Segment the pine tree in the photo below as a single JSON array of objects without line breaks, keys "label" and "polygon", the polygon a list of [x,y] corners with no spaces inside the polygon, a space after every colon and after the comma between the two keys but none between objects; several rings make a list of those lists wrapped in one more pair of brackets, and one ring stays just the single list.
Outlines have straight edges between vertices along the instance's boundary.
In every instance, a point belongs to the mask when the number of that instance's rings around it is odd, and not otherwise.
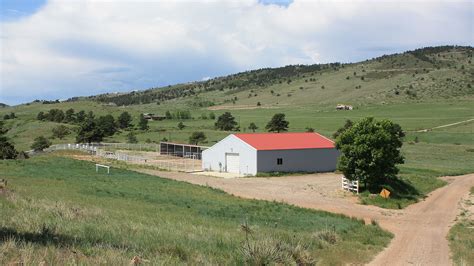
[{"label": "pine tree", "polygon": [[145,118],[143,114],[140,114],[139,121],[138,125],[141,130],[147,130],[149,129],[148,120],[146,119]]},{"label": "pine tree", "polygon": [[289,122],[285,120],[285,114],[281,113],[277,113],[279,114],[275,114],[272,118],[268,123],[265,128],[270,132],[277,132],[279,133],[283,131],[287,131],[288,130]]},{"label": "pine tree", "polygon": [[254,133],[258,128],[255,123],[251,122],[248,128],[249,129],[253,131]]}]

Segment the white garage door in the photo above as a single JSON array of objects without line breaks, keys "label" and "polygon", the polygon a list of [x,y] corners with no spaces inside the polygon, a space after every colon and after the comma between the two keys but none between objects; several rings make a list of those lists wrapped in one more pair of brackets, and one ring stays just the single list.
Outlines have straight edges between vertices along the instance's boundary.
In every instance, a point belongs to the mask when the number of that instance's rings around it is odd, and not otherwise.
[{"label": "white garage door", "polygon": [[226,153],[226,168],[227,172],[234,173],[239,173],[240,165],[240,157],[238,153]]}]

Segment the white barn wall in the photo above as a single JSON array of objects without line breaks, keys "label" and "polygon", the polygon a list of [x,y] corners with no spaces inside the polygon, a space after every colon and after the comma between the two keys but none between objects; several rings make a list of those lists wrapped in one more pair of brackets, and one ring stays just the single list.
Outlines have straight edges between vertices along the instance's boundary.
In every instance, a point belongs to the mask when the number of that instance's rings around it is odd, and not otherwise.
[{"label": "white barn wall", "polygon": [[[334,148],[320,148],[318,149],[283,150],[269,150],[257,151],[258,168],[257,169],[258,172],[322,172],[327,172],[336,170],[336,166],[339,155],[340,154],[338,150]],[[283,165],[277,165],[277,158],[283,158]]]},{"label": "white barn wall", "polygon": [[[229,136],[225,138],[211,147],[207,149],[202,152],[202,169],[209,171],[220,171],[225,172],[225,153],[239,153],[240,157],[240,175],[256,175],[257,171],[257,152],[255,148],[254,148],[237,137],[233,135],[229,135]],[[222,166],[222,169],[219,168],[219,162]]]}]

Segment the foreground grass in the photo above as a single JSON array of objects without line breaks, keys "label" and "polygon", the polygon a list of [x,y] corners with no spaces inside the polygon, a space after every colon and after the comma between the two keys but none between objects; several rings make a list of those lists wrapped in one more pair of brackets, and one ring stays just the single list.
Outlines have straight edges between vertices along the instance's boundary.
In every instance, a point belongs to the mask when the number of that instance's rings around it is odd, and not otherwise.
[{"label": "foreground grass", "polygon": [[458,221],[451,229],[448,236],[448,239],[450,243],[450,247],[452,254],[452,258],[455,265],[474,265],[474,252],[473,254],[474,246],[474,214],[472,211],[472,206],[474,203],[472,200],[474,197],[474,187],[472,187],[470,194],[470,199],[466,200],[464,204],[467,209],[463,209],[460,216]]},{"label": "foreground grass", "polygon": [[[299,208],[281,203],[239,199],[220,191],[115,168],[111,170],[111,174],[96,173],[92,163],[49,155],[44,155],[21,161],[0,161],[1,176],[8,179],[9,191],[0,193],[0,264],[22,263],[27,264],[76,264],[127,264],[133,256],[138,256],[156,264],[241,264],[247,262],[278,262],[286,264],[302,261],[329,264],[366,263],[390,241],[391,235],[374,225],[365,225],[362,221],[324,212]],[[244,245],[245,236],[240,227],[245,220],[251,226],[250,247],[259,252],[249,252]]]}]

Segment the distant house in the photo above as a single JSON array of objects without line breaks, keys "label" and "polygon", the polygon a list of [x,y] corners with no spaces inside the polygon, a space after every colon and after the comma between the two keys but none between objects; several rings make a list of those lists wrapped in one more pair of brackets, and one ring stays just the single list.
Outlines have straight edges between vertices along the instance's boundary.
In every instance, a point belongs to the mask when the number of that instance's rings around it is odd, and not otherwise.
[{"label": "distant house", "polygon": [[152,113],[143,113],[144,118],[148,120],[153,120],[158,121],[166,119],[166,116],[155,115]]},{"label": "distant house", "polygon": [[353,110],[353,107],[350,105],[339,104],[336,106],[336,110]]}]

